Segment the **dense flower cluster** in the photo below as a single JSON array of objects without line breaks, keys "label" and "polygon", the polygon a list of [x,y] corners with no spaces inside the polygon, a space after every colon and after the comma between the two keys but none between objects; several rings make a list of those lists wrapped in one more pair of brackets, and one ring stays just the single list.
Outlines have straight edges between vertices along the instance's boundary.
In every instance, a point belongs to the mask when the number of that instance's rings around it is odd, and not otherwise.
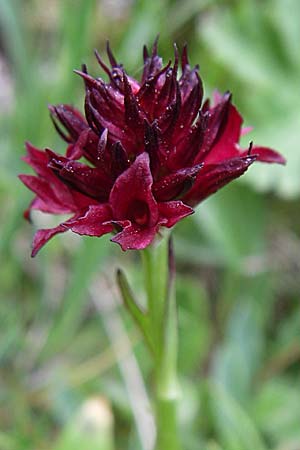
[{"label": "dense flower cluster", "polygon": [[[106,65],[96,51],[96,58],[108,77],[108,82],[90,76],[85,66],[78,73],[84,80],[86,92],[85,101],[85,118],[73,107],[66,105],[51,106],[50,111],[54,125],[67,144],[65,157],[48,149],[41,151],[28,143],[26,161],[35,171],[37,175],[20,175],[21,181],[37,195],[24,215],[29,218],[30,210],[34,209],[53,214],[72,214],[71,218],[54,228],[39,230],[34,237],[33,256],[54,235],[70,230],[81,235],[100,236],[106,233],[114,233],[112,241],[120,244],[123,250],[145,248],[150,244],[161,227],[171,227],[181,219],[193,213],[193,207],[226,184],[243,174],[254,161],[284,163],[282,156],[267,147],[251,146],[245,150],[240,148],[239,139],[243,133],[241,116],[231,102],[231,94],[216,94],[212,105],[207,101],[203,103],[203,89],[197,66],[193,68],[189,65],[186,46],[179,57],[176,48],[174,64],[163,65],[155,43],[151,53],[144,47],[144,65],[141,81],[137,81],[126,74],[122,65],[118,64],[108,45],[107,50],[111,68]],[[180,59],[181,76],[178,75]]]}]

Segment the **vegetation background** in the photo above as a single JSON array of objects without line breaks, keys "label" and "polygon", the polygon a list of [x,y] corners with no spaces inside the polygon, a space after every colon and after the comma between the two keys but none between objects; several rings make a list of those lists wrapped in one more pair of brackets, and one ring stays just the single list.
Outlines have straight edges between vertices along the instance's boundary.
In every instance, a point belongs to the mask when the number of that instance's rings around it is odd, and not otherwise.
[{"label": "vegetation background", "polygon": [[0,195],[1,209],[0,232],[1,265],[0,278],[0,450],[149,450],[153,432],[143,379],[152,380],[147,356],[133,325],[118,303],[118,295],[113,288],[113,274],[116,266],[125,265],[133,286],[142,294],[138,263],[133,252],[123,253],[105,237],[101,239],[78,238],[72,235],[55,238],[33,261],[30,257],[30,244],[35,227],[51,225],[52,218],[35,215],[32,226],[23,220],[22,213],[32,196],[17,179],[17,173],[29,171],[20,158],[24,153],[24,140],[41,147],[50,146],[59,152],[62,146],[49,120],[47,103],[72,103],[82,108],[83,94],[82,82],[72,71],[86,61],[92,73],[101,75],[92,54],[95,47],[103,53],[107,37],[118,59],[124,63],[129,73],[139,76],[142,62],[142,44],[150,44],[160,32],[159,49],[165,60],[172,58],[172,45],[175,40],[180,48],[188,41],[191,63],[200,65],[207,96],[216,87],[222,91],[230,90],[248,125],[255,129],[247,139],[279,149],[289,159],[286,168],[263,165],[252,167],[248,174],[202,204],[195,215],[179,224],[175,233],[181,347],[180,364],[182,386],[181,429],[185,450],[300,450],[300,217],[299,213],[300,173],[299,131],[300,127],[300,26],[300,2],[296,0],[160,0],[0,0]]}]

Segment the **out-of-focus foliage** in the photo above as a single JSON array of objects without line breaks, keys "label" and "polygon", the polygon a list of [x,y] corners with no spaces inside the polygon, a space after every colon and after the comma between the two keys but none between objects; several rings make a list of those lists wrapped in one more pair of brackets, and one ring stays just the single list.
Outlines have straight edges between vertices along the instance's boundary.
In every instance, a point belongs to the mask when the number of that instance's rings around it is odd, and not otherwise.
[{"label": "out-of-focus foliage", "polygon": [[[29,245],[35,227],[50,225],[49,217],[35,216],[31,226],[22,219],[22,212],[32,196],[15,178],[19,172],[28,170],[20,160],[26,139],[41,147],[49,146],[59,152],[63,145],[56,135],[48,117],[47,104],[66,102],[82,106],[82,81],[71,71],[85,61],[93,73],[98,72],[92,52],[96,46],[102,52],[108,37],[117,56],[137,78],[141,72],[141,44],[150,43],[160,33],[160,51],[166,59],[172,57],[172,42],[189,44],[191,63],[200,63],[207,94],[215,88],[231,91],[248,124],[256,128],[246,139],[272,146],[288,157],[287,168],[255,165],[243,181],[238,181],[200,206],[196,214],[177,226],[175,243],[178,271],[177,283],[181,345],[179,357],[183,390],[181,409],[181,429],[185,450],[297,450],[300,446],[300,308],[299,304],[300,238],[299,228],[300,158],[298,139],[300,120],[299,95],[300,61],[298,54],[300,13],[299,0],[246,0],[234,1],[194,0],[134,1],[118,0],[0,0],[0,195],[1,209],[0,232],[1,269],[0,274],[0,450],[74,450],[74,440],[90,450],[137,450],[147,448],[147,434],[143,437],[140,431],[148,417],[137,414],[136,378],[151,381],[151,369],[146,352],[128,317],[117,306],[111,283],[116,266],[126,267],[131,283],[142,296],[139,266],[133,253],[124,254],[106,238],[98,240],[67,235],[48,244],[36,259],[31,261]],[[121,317],[126,326],[126,335],[107,330],[108,318],[118,324]],[[134,371],[134,356],[141,364],[141,373]],[[112,415],[114,419],[114,444],[112,440]],[[93,302],[96,295],[102,314]],[[129,336],[133,347],[126,345]]]},{"label": "out-of-focus foliage", "polygon": [[[300,60],[298,56],[297,43],[300,39],[300,3],[296,0],[270,0],[266,1],[240,1],[232,8],[224,7],[215,9],[214,13],[199,20],[198,32],[205,46],[219,65],[222,75],[215,78],[224,78],[224,73],[241,86],[239,90],[234,89],[234,97],[242,106],[244,111],[255,130],[253,136],[258,141],[265,139],[271,145],[282,150],[286,155],[288,162],[287,169],[282,173],[279,167],[263,168],[250,172],[248,178],[255,190],[264,190],[271,189],[286,197],[293,197],[300,192],[299,172],[300,168],[300,156],[297,150],[299,140],[297,130],[300,125],[299,106],[300,102],[299,83]],[[227,83],[220,80],[223,87]]]}]

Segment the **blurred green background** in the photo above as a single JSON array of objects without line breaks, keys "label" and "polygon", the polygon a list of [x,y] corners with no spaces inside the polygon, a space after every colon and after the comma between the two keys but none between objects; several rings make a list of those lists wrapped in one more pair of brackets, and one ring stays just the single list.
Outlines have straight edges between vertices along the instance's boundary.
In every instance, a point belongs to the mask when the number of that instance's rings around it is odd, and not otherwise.
[{"label": "blurred green background", "polygon": [[216,87],[233,92],[233,98],[245,118],[245,124],[255,126],[248,139],[280,150],[289,159],[286,168],[256,164],[247,175],[202,204],[195,215],[179,224],[175,233],[180,330],[180,374],[183,390],[181,409],[181,432],[185,450],[300,450],[300,223],[299,206],[300,184],[300,57],[300,2],[296,0],[160,0],[0,0],[0,247],[1,257],[0,290],[0,450],[149,450],[153,433],[144,379],[151,383],[151,368],[146,352],[130,320],[119,306],[112,282],[116,266],[125,266],[134,289],[142,295],[142,280],[134,253],[123,253],[105,237],[101,239],[79,238],[73,235],[54,238],[33,261],[30,257],[30,244],[35,227],[50,226],[54,218],[34,216],[34,226],[24,222],[22,213],[32,196],[16,178],[18,173],[30,171],[20,159],[24,152],[24,141],[29,140],[37,146],[63,151],[64,145],[53,130],[47,108],[48,103],[70,103],[82,108],[83,94],[82,81],[71,71],[85,61],[92,73],[101,75],[93,56],[94,47],[104,54],[105,40],[109,39],[117,57],[136,78],[141,72],[143,43],[151,44],[160,32],[159,49],[165,60],[172,57],[172,42],[188,43],[191,63],[199,63],[207,95]]}]

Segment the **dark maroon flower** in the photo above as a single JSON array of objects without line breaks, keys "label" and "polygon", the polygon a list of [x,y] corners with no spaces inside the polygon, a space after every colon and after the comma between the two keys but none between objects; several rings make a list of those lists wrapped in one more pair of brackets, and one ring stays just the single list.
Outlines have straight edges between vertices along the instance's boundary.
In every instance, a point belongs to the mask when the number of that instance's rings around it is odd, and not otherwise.
[{"label": "dark maroon flower", "polygon": [[96,51],[97,61],[109,77],[108,83],[89,75],[85,66],[78,73],[84,80],[86,92],[85,101],[85,118],[73,107],[66,105],[51,106],[50,111],[55,127],[66,143],[65,157],[48,149],[41,151],[27,143],[27,156],[23,159],[36,171],[36,176],[20,175],[22,182],[37,195],[25,213],[27,219],[32,209],[54,214],[71,214],[71,218],[52,229],[40,230],[36,233],[33,244],[33,256],[53,235],[70,230],[81,235],[100,236],[106,233],[114,233],[112,241],[120,244],[123,249],[142,249],[148,246],[162,227],[171,227],[181,219],[193,213],[193,207],[226,184],[244,173],[254,161],[284,164],[285,160],[280,154],[266,147],[251,146],[247,149],[240,148],[239,141],[243,133],[241,116],[231,102],[231,95],[216,93],[212,107],[207,100],[203,105],[203,89],[197,66],[190,68],[185,46],[180,59],[182,74],[178,76],[179,56],[175,47],[175,62],[163,66],[162,59],[158,56],[156,41],[151,53],[144,46],[144,68],[140,82],[126,75],[122,65],[117,63],[109,47],[107,51],[111,68],[107,66]]}]

